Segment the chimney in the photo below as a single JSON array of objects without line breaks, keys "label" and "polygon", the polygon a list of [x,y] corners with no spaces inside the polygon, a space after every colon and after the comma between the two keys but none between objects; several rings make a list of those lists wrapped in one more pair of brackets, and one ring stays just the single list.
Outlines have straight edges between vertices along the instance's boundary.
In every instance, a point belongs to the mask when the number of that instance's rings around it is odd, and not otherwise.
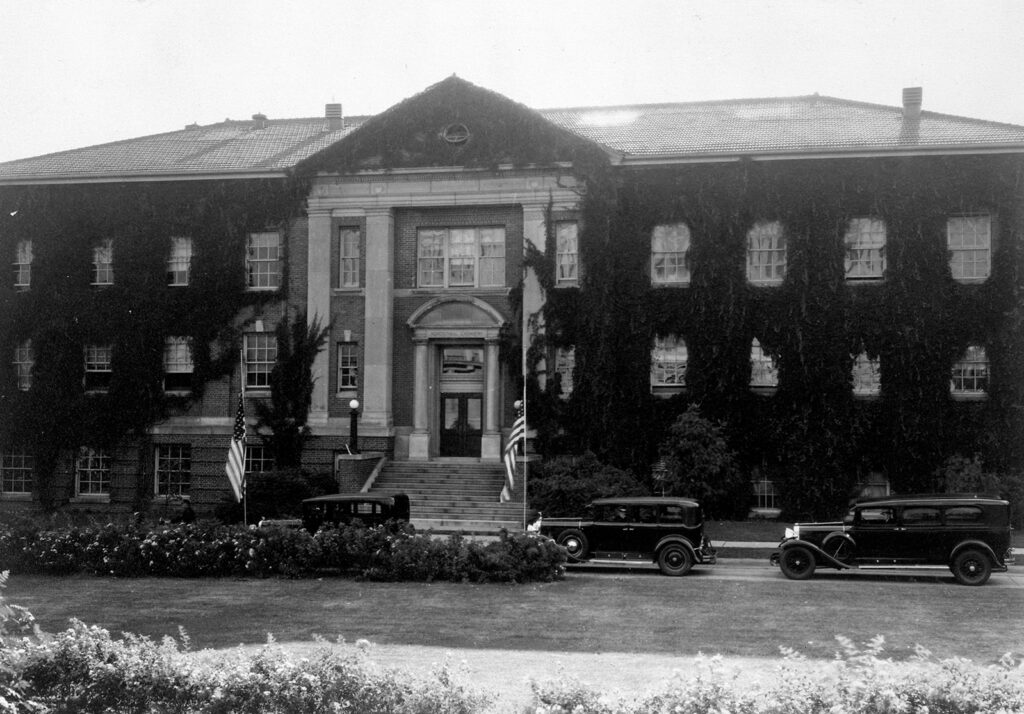
[{"label": "chimney", "polygon": [[903,114],[904,118],[914,120],[919,119],[922,105],[923,91],[921,87],[911,87],[903,89],[902,97],[903,99]]},{"label": "chimney", "polygon": [[329,130],[338,130],[345,128],[342,110],[342,104],[338,103],[329,103],[325,105],[325,117],[327,118]]},{"label": "chimney", "polygon": [[267,126],[268,119],[266,115],[261,113],[251,115],[253,121],[259,129],[265,129]]}]

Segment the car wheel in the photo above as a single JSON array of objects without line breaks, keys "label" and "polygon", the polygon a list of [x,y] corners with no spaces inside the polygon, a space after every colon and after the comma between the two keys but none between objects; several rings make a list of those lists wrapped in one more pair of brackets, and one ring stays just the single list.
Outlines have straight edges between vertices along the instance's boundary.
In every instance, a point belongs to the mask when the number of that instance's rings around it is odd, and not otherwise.
[{"label": "car wheel", "polygon": [[968,549],[959,553],[953,560],[951,567],[954,576],[959,583],[972,586],[983,585],[990,577],[992,569],[991,561],[986,554],[979,550],[973,549]]},{"label": "car wheel", "polygon": [[853,561],[854,553],[853,545],[845,538],[837,537],[823,544],[822,549],[838,561],[844,564],[849,564]]},{"label": "car wheel", "polygon": [[694,559],[690,551],[683,545],[676,543],[670,543],[662,548],[658,554],[658,564],[659,568],[663,574],[671,576],[678,576],[685,575],[692,567]]},{"label": "car wheel", "polygon": [[802,546],[792,546],[782,551],[779,561],[781,571],[787,578],[795,580],[807,580],[813,575],[816,565],[813,553],[808,549]]},{"label": "car wheel", "polygon": [[556,540],[558,544],[565,548],[570,559],[577,561],[585,560],[588,553],[588,542],[584,533],[577,529],[569,529],[560,533]]}]

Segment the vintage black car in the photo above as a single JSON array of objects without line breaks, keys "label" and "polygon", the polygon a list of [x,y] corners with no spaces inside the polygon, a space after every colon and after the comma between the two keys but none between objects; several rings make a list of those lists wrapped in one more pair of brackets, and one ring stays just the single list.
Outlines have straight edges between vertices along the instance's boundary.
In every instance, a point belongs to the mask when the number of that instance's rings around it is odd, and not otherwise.
[{"label": "vintage black car", "polygon": [[630,560],[655,562],[665,575],[684,575],[696,563],[710,565],[716,563],[716,554],[704,533],[703,513],[698,502],[683,498],[655,497],[600,498],[587,506],[582,517],[541,519],[539,530],[565,548],[571,561]]},{"label": "vintage black car", "polygon": [[410,517],[410,501],[406,494],[379,494],[364,492],[328,495],[305,499],[302,503],[302,524],[313,534],[324,524],[336,526],[358,523],[368,526],[381,525],[389,521],[408,521]]},{"label": "vintage black car", "polygon": [[787,530],[778,551],[771,556],[771,562],[778,565],[785,576],[796,581],[811,578],[817,566],[841,569],[876,566],[887,567],[934,565],[948,566],[957,581],[966,585],[983,585],[994,571],[1005,571],[1012,561],[1009,502],[998,498],[966,494],[925,494],[868,498],[855,501],[841,522],[799,523]]}]

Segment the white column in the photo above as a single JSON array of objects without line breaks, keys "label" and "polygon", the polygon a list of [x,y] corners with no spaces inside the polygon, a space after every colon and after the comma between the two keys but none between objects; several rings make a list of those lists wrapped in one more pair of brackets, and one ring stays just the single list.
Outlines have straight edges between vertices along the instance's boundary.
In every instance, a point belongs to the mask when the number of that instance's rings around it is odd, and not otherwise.
[{"label": "white column", "polygon": [[429,385],[428,362],[428,341],[424,339],[416,339],[414,345],[414,362],[413,429],[409,439],[409,459],[429,459],[429,417],[428,410],[429,398],[428,389]]},{"label": "white column", "polygon": [[[331,218],[329,210],[310,210],[308,218],[307,281],[306,311],[308,322],[318,317],[322,327],[331,319]],[[324,349],[317,354],[312,365],[313,388],[311,405],[308,420],[312,426],[323,426],[327,424],[328,408],[330,340]]]},{"label": "white column", "polygon": [[368,210],[366,217],[366,276],[364,330],[363,408],[362,421],[370,433],[389,434],[393,426],[392,403],[393,335],[393,271],[394,219],[390,208]]},{"label": "white column", "polygon": [[498,430],[499,404],[499,377],[500,373],[499,354],[499,346],[496,339],[487,339],[485,346],[485,374],[484,419],[481,446],[481,458],[487,460],[499,459],[501,452],[500,434]]}]

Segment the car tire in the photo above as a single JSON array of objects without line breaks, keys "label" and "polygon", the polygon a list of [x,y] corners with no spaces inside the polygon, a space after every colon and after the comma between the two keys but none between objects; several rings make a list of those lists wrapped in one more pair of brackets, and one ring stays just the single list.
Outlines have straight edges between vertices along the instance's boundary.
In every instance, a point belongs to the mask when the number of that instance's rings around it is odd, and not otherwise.
[{"label": "car tire", "polygon": [[664,574],[670,576],[682,576],[689,572],[692,567],[694,562],[694,558],[690,550],[681,544],[677,543],[670,543],[665,546],[659,551],[657,560],[660,571]]},{"label": "car tire", "polygon": [[854,556],[854,549],[853,545],[847,538],[841,537],[835,537],[823,543],[822,549],[836,560],[847,565],[853,562]]},{"label": "car tire", "polygon": [[954,558],[950,567],[956,580],[963,585],[980,586],[987,582],[992,572],[992,563],[988,556],[982,551],[975,549],[966,549],[957,554]]},{"label": "car tire", "polygon": [[570,559],[574,561],[581,561],[587,559],[589,546],[588,541],[584,533],[578,529],[568,529],[560,532],[556,539],[557,544],[565,548]]},{"label": "car tire", "polygon": [[787,578],[795,580],[807,580],[813,575],[816,565],[814,555],[808,548],[801,546],[793,546],[782,550],[779,560],[780,569]]}]

